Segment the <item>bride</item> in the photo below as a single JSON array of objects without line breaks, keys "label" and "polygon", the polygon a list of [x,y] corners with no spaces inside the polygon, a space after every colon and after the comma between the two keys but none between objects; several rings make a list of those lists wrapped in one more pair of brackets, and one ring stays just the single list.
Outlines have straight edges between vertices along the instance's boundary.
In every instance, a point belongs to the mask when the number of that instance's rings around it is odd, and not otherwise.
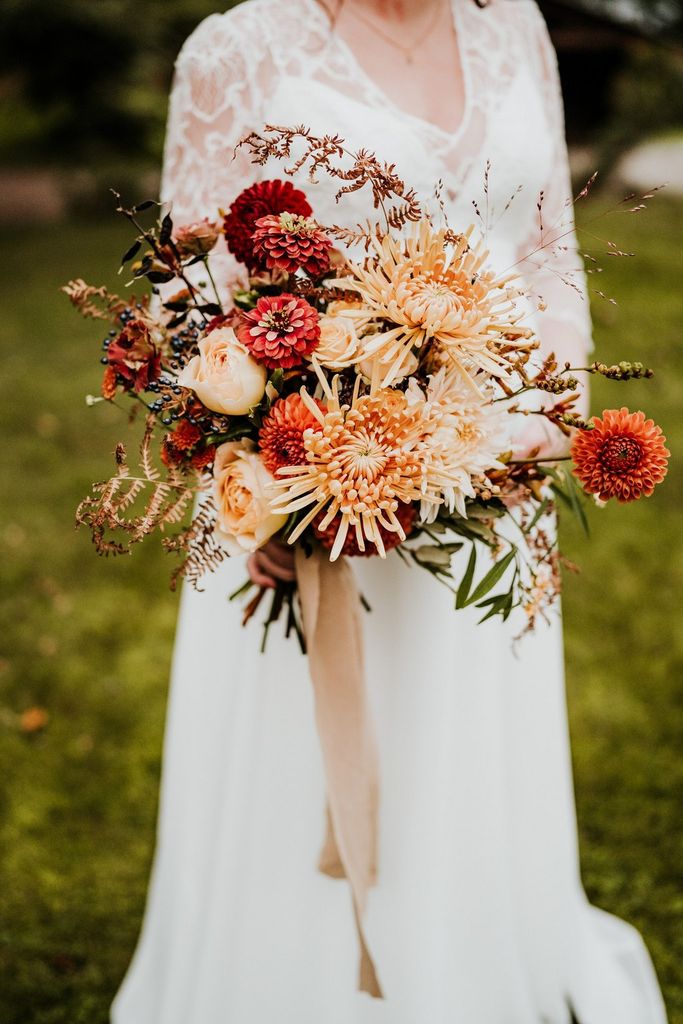
[{"label": "bride", "polygon": [[[376,1001],[356,989],[357,945],[348,887],[315,868],[325,825],[325,790],[307,664],[293,643],[272,635],[265,657],[226,596],[242,582],[245,564],[232,559],[208,580],[203,594],[187,588],[182,599],[169,708],[157,851],[143,931],[132,966],[113,1006],[113,1024],[570,1024],[663,1024],[665,1013],[649,957],[633,928],[588,904],[580,880],[564,693],[561,622],[555,618],[512,647],[519,623],[477,625],[474,611],[454,612],[448,592],[395,557],[353,565],[374,612],[365,618],[367,674],[379,749],[381,781],[379,878],[371,896],[365,925],[386,998]],[[450,224],[465,228],[472,220],[474,200],[487,224],[492,260],[502,269],[516,264],[542,240],[536,201],[543,192],[543,220],[565,238],[522,264],[531,290],[540,298],[536,327],[543,346],[578,365],[590,348],[590,324],[575,244],[567,245],[569,182],[555,56],[534,0],[251,0],[205,20],[182,47],[171,102],[162,191],[178,225],[213,214],[259,177],[277,177],[281,168],[256,168],[235,144],[245,133],[266,123],[309,126],[316,134],[339,133],[351,149],[368,148],[395,165],[402,177],[428,199],[439,180]],[[358,222],[370,214],[359,194],[335,208],[326,187],[301,182],[321,223]],[[287,551],[273,545],[249,564],[253,579],[268,582],[293,570]],[[214,273],[226,283],[237,270],[226,251],[215,257]],[[518,445],[528,448],[543,440],[523,430]]]}]

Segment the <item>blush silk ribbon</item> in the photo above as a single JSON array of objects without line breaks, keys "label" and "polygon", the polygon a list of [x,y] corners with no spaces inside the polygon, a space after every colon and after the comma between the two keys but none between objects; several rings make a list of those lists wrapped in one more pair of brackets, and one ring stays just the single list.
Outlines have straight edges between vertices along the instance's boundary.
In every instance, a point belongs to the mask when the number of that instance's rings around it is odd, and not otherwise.
[{"label": "blush silk ribbon", "polygon": [[296,547],[296,571],[310,671],[314,692],[315,715],[322,751],[327,787],[327,833],[318,868],[331,877],[347,879],[350,886],[360,951],[359,990],[379,999],[383,997],[375,966],[366,941],[363,922],[369,890],[376,880],[378,795],[378,763],[364,674],[360,598],[351,568],[344,558],[330,563],[328,553],[317,547],[309,558]]}]

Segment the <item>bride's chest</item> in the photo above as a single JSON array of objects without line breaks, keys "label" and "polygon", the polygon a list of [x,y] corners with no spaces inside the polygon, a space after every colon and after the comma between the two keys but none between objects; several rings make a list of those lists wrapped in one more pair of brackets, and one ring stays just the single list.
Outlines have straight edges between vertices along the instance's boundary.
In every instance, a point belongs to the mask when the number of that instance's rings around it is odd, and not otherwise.
[{"label": "bride's chest", "polygon": [[[530,70],[520,66],[511,77],[466,83],[465,107],[460,128],[451,135],[421,119],[404,113],[372,90],[350,88],[348,81],[338,84],[301,74],[277,74],[260,113],[265,122],[284,125],[303,124],[317,135],[340,134],[349,150],[369,149],[381,159],[396,166],[397,173],[424,199],[429,199],[440,181],[450,217],[473,219],[473,203],[502,211],[515,192],[517,197],[506,216],[509,231],[519,230],[518,218],[528,221],[530,204],[547,185],[553,161],[552,127],[548,122],[543,96]],[[341,217],[330,196],[329,182],[323,181],[317,186],[307,186],[320,220]],[[343,220],[366,217],[372,212],[346,199]]]}]

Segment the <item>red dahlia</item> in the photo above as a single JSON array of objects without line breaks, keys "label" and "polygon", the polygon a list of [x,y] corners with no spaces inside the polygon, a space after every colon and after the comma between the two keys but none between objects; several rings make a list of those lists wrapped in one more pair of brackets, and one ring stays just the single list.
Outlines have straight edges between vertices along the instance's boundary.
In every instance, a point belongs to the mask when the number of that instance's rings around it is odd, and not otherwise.
[{"label": "red dahlia", "polygon": [[[305,464],[307,460],[303,439],[305,429],[319,427],[319,422],[297,392],[275,402],[263,422],[259,435],[259,446],[264,465],[274,476],[280,467]],[[324,411],[324,406],[318,402],[319,407]]]},{"label": "red dahlia", "polygon": [[319,319],[316,310],[305,300],[290,294],[261,297],[254,309],[242,315],[242,323],[237,332],[240,339],[257,361],[272,369],[282,368],[286,369],[301,365],[304,357],[310,355],[319,343],[320,335]]},{"label": "red dahlia", "polygon": [[328,271],[330,264],[329,251],[332,246],[332,242],[312,219],[286,212],[278,215],[271,215],[258,219],[253,236],[254,253],[259,260],[264,262],[267,269],[279,269],[293,274],[300,268],[314,278],[320,277]]},{"label": "red dahlia", "polygon": [[[351,557],[356,556],[370,557],[378,554],[378,549],[373,542],[365,540],[365,550],[361,551],[358,545],[355,529],[350,527],[340,554]],[[339,524],[336,517],[324,531],[320,530],[320,524],[327,513],[324,509],[314,520],[312,524],[317,537],[325,549],[332,549],[337,535]],[[399,501],[395,514],[402,527],[407,538],[413,530],[417,513],[416,506]],[[383,525],[379,524],[379,531],[382,537],[385,550],[388,551],[399,546],[403,541],[397,532],[387,530]]]},{"label": "red dahlia", "polygon": [[146,389],[147,385],[159,377],[161,370],[161,356],[152,340],[149,329],[144,321],[135,318],[127,324],[118,336],[112,341],[107,350],[107,358],[109,365],[117,374],[126,390],[133,389],[136,393]]},{"label": "red dahlia", "polygon": [[253,234],[258,220],[269,215],[276,215],[286,212],[308,218],[312,214],[312,210],[303,192],[295,188],[290,181],[283,181],[275,179],[256,183],[242,192],[231,205],[228,213],[224,219],[223,227],[228,248],[252,272],[265,268],[265,264],[254,252]]},{"label": "red dahlia", "polygon": [[615,496],[619,502],[628,502],[653,493],[655,486],[663,480],[667,472],[667,461],[670,453],[665,446],[666,437],[652,419],[647,420],[642,412],[631,413],[624,407],[619,410],[605,410],[601,418],[593,417],[593,429],[579,431],[573,442],[571,452],[575,467],[575,473],[588,493],[595,494],[605,501]]}]

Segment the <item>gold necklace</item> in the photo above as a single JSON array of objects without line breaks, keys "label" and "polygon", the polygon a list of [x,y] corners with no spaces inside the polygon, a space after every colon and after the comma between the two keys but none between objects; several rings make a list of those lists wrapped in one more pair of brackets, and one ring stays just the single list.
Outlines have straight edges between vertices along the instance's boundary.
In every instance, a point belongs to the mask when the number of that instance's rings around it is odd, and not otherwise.
[{"label": "gold necklace", "polygon": [[442,4],[435,6],[434,16],[430,19],[424,31],[407,46],[397,41],[394,37],[361,11],[353,6],[350,7],[357,19],[365,24],[374,31],[376,35],[382,38],[401,53],[408,64],[414,63],[416,55],[420,47],[429,37],[436,26],[444,8]]}]

